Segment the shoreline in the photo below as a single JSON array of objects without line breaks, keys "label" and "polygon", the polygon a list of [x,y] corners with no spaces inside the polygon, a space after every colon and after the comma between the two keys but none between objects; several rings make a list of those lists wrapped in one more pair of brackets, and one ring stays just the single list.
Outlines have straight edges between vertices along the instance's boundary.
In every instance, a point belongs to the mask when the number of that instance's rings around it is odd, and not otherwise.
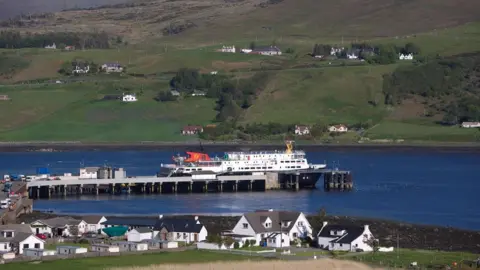
[{"label": "shoreline", "polygon": [[[184,151],[191,150],[200,151],[202,147],[206,151],[260,150],[277,150],[285,147],[284,143],[280,142],[200,142],[160,142],[130,142],[126,143],[110,142],[89,143],[75,142],[0,142],[0,152],[58,152],[81,151],[163,151],[167,150]],[[348,150],[400,151],[420,151],[424,150],[431,151],[479,152],[480,152],[480,143],[473,142],[469,143],[438,142],[438,143],[366,143],[334,143],[330,144],[318,143],[308,143],[300,142],[295,145],[299,148],[310,151],[327,150],[335,150],[339,151]]]},{"label": "shoreline", "polygon": [[[398,236],[398,243],[401,248],[416,249],[451,251],[465,251],[480,254],[480,230],[477,231],[441,226],[418,224],[374,218],[343,216],[329,215],[322,217],[315,214],[306,216],[315,231],[319,229],[323,221],[327,221],[330,224],[363,226],[368,224],[370,229],[376,238],[380,240],[382,246],[388,247],[392,246],[396,248]],[[217,234],[223,231],[233,228],[242,215],[212,215],[198,214],[199,220],[207,227],[209,234]],[[29,223],[39,219],[45,219],[62,216],[67,216],[77,218],[89,215],[74,215],[58,214],[35,211],[33,213],[21,215],[17,220],[18,223],[24,222]],[[158,218],[158,215],[104,215],[108,218],[113,217],[144,218]],[[164,215],[165,217],[182,218],[196,216],[194,215]]]}]

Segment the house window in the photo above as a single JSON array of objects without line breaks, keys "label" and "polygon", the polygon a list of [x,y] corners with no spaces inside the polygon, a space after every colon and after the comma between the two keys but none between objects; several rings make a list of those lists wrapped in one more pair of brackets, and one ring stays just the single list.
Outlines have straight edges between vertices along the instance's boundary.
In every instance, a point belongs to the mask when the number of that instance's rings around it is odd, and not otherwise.
[{"label": "house window", "polygon": [[303,221],[299,221],[298,224],[298,226],[304,226]]},{"label": "house window", "polygon": [[29,244],[23,244],[23,248],[26,249],[24,248],[29,248]]},{"label": "house window", "polygon": [[4,250],[7,250],[7,244],[4,244]]},{"label": "house window", "polygon": [[177,234],[177,239],[181,237],[179,236],[182,234],[178,233]]},{"label": "house window", "polygon": [[293,233],[293,237],[296,238],[297,238],[297,233]]},{"label": "house window", "polygon": [[13,237],[13,232],[5,232],[6,236],[6,238],[10,238]]},{"label": "house window", "polygon": [[271,227],[271,223],[265,223],[265,227],[268,228],[270,228]]},{"label": "house window", "polygon": [[187,233],[183,233],[183,238],[186,239],[187,237]]},{"label": "house window", "polygon": [[248,223],[243,223],[243,229],[248,229]]},{"label": "house window", "polygon": [[339,244],[341,248],[343,245],[342,243]]},{"label": "house window", "polygon": [[40,248],[40,244],[38,243],[37,242],[34,246],[34,248],[40,249],[38,248]]}]

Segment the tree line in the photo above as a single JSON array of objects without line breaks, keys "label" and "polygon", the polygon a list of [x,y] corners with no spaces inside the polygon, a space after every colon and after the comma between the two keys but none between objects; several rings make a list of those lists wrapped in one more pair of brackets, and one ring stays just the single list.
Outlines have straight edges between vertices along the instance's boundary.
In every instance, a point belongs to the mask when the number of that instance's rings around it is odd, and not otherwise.
[{"label": "tree line", "polygon": [[[268,82],[269,74],[262,72],[256,74],[249,78],[241,79],[219,74],[202,74],[197,69],[185,68],[180,68],[170,82],[170,87],[175,90],[184,95],[189,95],[196,91],[204,91],[207,97],[217,99],[216,108],[217,114],[215,120],[219,122],[230,120],[235,120],[239,117],[243,110],[248,109],[253,103],[258,93],[261,92]],[[169,101],[177,99],[169,92],[161,92],[156,99],[160,101]]]},{"label": "tree line", "polygon": [[108,34],[105,32],[93,32],[89,33],[77,32],[59,32],[37,33],[32,33],[28,32],[23,34],[17,31],[0,31],[0,48],[42,48],[48,45],[55,43],[57,47],[72,46],[83,49],[94,49],[92,48],[107,49],[110,47],[110,42]]},{"label": "tree line", "polygon": [[430,101],[431,108],[437,111],[445,113],[443,122],[447,124],[456,124],[465,121],[480,121],[480,53],[473,53],[475,54],[462,55],[446,58],[442,58],[438,57],[430,61],[409,66],[402,66],[396,69],[392,74],[384,75],[383,90],[385,97],[385,104],[394,105],[399,104],[411,95],[416,95],[421,96]]}]

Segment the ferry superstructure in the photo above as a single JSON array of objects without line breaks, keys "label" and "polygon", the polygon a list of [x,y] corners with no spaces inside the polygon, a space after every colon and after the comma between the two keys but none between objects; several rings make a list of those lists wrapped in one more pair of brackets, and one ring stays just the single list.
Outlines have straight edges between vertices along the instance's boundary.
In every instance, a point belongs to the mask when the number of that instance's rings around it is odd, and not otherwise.
[{"label": "ferry superstructure", "polygon": [[211,159],[207,154],[195,152],[187,152],[187,157],[178,156],[173,158],[175,164],[162,164],[161,167],[170,171],[169,175],[188,175],[204,171],[212,172],[218,174],[248,174],[266,172],[299,171],[313,169],[322,169],[326,167],[326,164],[309,164],[304,151],[298,150],[293,150],[293,141],[286,141],[286,150],[282,151],[258,151],[236,152],[226,152],[222,158],[216,157]]}]

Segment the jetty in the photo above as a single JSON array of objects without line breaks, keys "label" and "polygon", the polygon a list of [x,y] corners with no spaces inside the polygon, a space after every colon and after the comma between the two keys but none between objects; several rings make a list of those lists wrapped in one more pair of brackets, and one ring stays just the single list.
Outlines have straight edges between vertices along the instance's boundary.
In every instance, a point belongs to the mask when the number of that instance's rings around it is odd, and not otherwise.
[{"label": "jetty", "polygon": [[127,177],[124,169],[99,168],[82,170],[87,173],[80,176],[46,176],[41,179],[35,179],[27,183],[29,197],[34,199],[47,198],[58,195],[77,195],[90,194],[94,195],[105,194],[121,194],[125,193],[150,194],[206,192],[227,192],[250,191],[285,190],[315,189],[318,181],[323,177],[325,191],[337,190],[348,191],[353,189],[353,181],[349,171],[343,171],[324,169],[318,169],[277,172],[265,172],[241,175],[218,175],[212,172],[204,171],[198,171],[186,176],[147,176]]}]

